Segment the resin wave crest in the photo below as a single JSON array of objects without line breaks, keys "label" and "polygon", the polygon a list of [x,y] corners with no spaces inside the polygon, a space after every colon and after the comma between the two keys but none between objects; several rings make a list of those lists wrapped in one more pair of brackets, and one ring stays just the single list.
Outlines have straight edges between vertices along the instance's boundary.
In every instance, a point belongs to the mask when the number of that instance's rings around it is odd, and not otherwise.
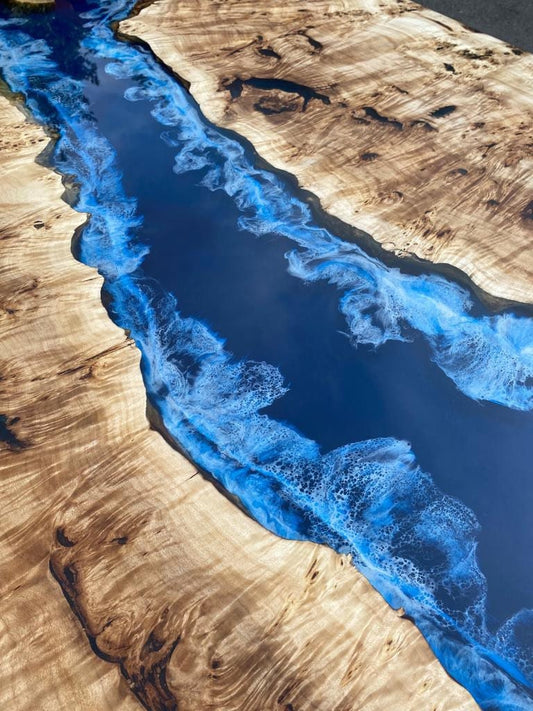
[{"label": "resin wave crest", "polygon": [[[166,427],[199,466],[212,473],[227,490],[237,495],[257,520],[279,535],[323,541],[339,551],[350,552],[358,566],[392,606],[403,606],[414,619],[447,669],[488,709],[530,709],[532,648],[527,638],[532,611],[520,611],[493,636],[487,632],[485,580],[476,560],[478,521],[463,503],[439,491],[429,474],[421,470],[408,443],[389,437],[353,443],[323,454],[315,442],[260,412],[287,391],[282,374],[269,363],[238,361],[224,348],[224,341],[198,319],[181,317],[175,300],[143,276],[142,265],[148,248],[135,241],[135,230],[141,223],[134,198],[125,195],[113,150],[88,112],[79,79],[63,74],[52,60],[50,47],[27,36],[20,20],[0,24],[0,57],[5,77],[13,90],[24,92],[33,115],[61,132],[52,161],[60,172],[74,176],[79,185],[77,209],[91,214],[81,239],[81,257],[104,274],[117,322],[132,333],[143,354],[143,373],[149,394],[161,413]],[[339,306],[346,319],[354,344],[383,345],[387,340],[410,339],[418,332],[429,342],[435,362],[467,396],[525,410],[533,407],[533,321],[510,314],[476,316],[467,290],[436,275],[407,275],[378,261],[314,224],[309,207],[288,193],[280,177],[253,166],[241,144],[207,124],[184,91],[145,52],[116,41],[106,23],[129,10],[130,2],[101,3],[85,15],[87,30],[82,41],[83,51],[108,60],[107,72],[117,78],[135,77],[137,86],[127,91],[127,100],[152,102],[152,117],[165,127],[161,138],[176,149],[174,172],[195,171],[208,190],[224,190],[239,206],[241,227],[259,236],[274,233],[288,237],[296,246],[286,255],[289,272],[305,281],[328,280],[339,288]]]}]

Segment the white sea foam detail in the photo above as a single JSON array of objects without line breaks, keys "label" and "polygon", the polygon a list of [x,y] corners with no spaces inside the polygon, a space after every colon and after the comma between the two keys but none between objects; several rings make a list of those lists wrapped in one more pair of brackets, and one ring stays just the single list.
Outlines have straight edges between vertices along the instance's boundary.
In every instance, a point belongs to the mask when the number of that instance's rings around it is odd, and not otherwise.
[{"label": "white sea foam detail", "polygon": [[[161,411],[166,426],[200,466],[213,473],[226,488],[237,495],[260,522],[280,535],[318,540],[353,554],[358,566],[391,604],[404,607],[414,617],[447,669],[471,691],[482,706],[508,711],[531,708],[530,698],[511,678],[529,686],[531,646],[524,630],[531,629],[531,611],[522,611],[504,625],[494,640],[486,630],[486,584],[476,560],[478,523],[473,513],[459,501],[443,494],[420,468],[408,444],[391,438],[349,444],[323,456],[315,442],[258,412],[287,391],[281,373],[268,363],[237,362],[206,324],[180,315],[175,300],[148,283],[139,271],[147,249],[133,238],[141,221],[134,200],[125,194],[112,149],[88,114],[79,83],[59,73],[47,46],[4,23],[0,28],[0,60],[11,88],[26,93],[31,110],[45,122],[55,121],[62,131],[55,155],[55,165],[81,182],[77,209],[92,213],[82,240],[82,257],[104,273],[118,323],[129,329],[143,352],[143,371],[148,390]],[[466,395],[520,409],[532,408],[533,321],[510,314],[477,317],[471,313],[471,299],[464,289],[438,276],[411,276],[385,265],[313,223],[309,207],[295,198],[277,176],[255,168],[243,147],[205,122],[185,94],[146,53],[117,42],[105,23],[128,8],[122,0],[100,4],[85,18],[92,28],[84,48],[111,60],[106,71],[119,78],[135,77],[136,85],[125,94],[129,101],[151,101],[153,117],[166,127],[161,138],[176,150],[175,173],[195,170],[206,189],[226,191],[241,211],[240,226],[258,236],[275,232],[290,238],[296,246],[287,256],[289,272],[307,281],[327,280],[340,288],[340,305],[354,342],[379,346],[390,339],[405,340],[418,331],[430,344],[435,361]],[[45,79],[45,89],[32,88],[32,75]]]}]

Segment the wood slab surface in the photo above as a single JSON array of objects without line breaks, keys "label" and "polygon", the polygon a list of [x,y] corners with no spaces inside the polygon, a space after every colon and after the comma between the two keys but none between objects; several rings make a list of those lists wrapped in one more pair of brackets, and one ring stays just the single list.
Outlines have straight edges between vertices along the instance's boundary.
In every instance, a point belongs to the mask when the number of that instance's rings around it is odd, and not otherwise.
[{"label": "wood slab surface", "polygon": [[491,37],[467,29],[458,22],[406,0],[161,0],[139,3],[140,14],[120,24],[121,31],[146,41],[158,57],[189,83],[191,92],[210,121],[244,135],[270,164],[296,175],[301,186],[317,195],[325,211],[368,233],[391,252],[456,266],[491,296],[527,303],[533,303],[533,56]]},{"label": "wood slab surface", "polygon": [[477,707],[467,692],[449,678],[414,625],[391,609],[345,557],[317,544],[280,540],[249,518],[212,485],[149,424],[138,349],[110,320],[101,302],[102,280],[94,270],[75,261],[71,252],[73,232],[86,219],[63,203],[61,177],[34,162],[48,142],[41,128],[28,122],[19,110],[0,95],[0,344],[0,502],[0,708],[18,711],[130,711],[142,704],[152,710],[200,711],[334,710],[471,711]]}]

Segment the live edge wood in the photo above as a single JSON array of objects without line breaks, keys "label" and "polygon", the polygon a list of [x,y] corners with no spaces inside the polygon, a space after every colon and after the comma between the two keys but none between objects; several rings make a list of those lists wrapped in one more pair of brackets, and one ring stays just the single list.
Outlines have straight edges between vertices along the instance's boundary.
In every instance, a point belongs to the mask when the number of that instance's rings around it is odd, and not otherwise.
[{"label": "live edge wood", "polygon": [[61,201],[61,178],[33,161],[47,143],[42,130],[26,120],[18,109],[0,96],[0,203],[0,502],[0,708],[16,711],[128,711],[142,704],[149,709],[191,711],[339,710],[468,711],[477,708],[468,693],[448,677],[413,624],[390,609],[346,558],[315,544],[280,540],[250,519],[213,487],[149,425],[137,347],[109,319],[100,301],[101,279],[95,271],[75,261],[71,253],[72,232],[86,219]]},{"label": "live edge wood", "polygon": [[[190,90],[208,118],[249,138],[263,159],[296,175],[301,185],[318,196],[325,211],[368,232],[388,250],[458,267],[486,292],[500,298],[529,303],[533,301],[533,56],[493,38],[473,32],[455,21],[406,0],[158,0],[119,26],[122,32],[143,39],[163,61],[190,83]],[[317,96],[306,103],[300,93],[275,88],[258,88],[246,83],[251,78],[285,79],[314,91]]]}]

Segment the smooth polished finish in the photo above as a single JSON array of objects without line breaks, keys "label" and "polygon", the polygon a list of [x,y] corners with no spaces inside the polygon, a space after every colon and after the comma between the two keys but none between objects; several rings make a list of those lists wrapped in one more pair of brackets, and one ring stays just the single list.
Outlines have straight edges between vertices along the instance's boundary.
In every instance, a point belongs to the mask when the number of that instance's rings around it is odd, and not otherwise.
[{"label": "smooth polished finish", "polygon": [[533,123],[532,56],[493,38],[470,31],[457,22],[406,0],[318,0],[304,4],[294,0],[263,3],[253,0],[158,0],[121,25],[121,31],[146,41],[159,58],[190,83],[190,91],[210,121],[243,134],[273,166],[294,173],[303,187],[312,191],[330,214],[368,232],[388,250],[458,267],[492,296],[527,303],[533,302],[533,169],[532,131]]},{"label": "smooth polished finish", "polygon": [[100,301],[101,279],[94,270],[75,262],[70,250],[73,231],[85,219],[62,202],[60,177],[33,162],[47,142],[41,129],[25,121],[20,111],[0,96],[0,163],[4,180],[0,217],[2,427],[0,462],[3,509],[0,540],[0,616],[3,631],[0,642],[0,706],[16,710],[128,711],[139,706],[129,690],[149,709],[207,710],[332,709],[466,711],[477,707],[468,694],[447,676],[416,628],[390,608],[346,559],[317,544],[280,540],[251,520],[212,486],[148,424],[137,348],[109,319]]}]

